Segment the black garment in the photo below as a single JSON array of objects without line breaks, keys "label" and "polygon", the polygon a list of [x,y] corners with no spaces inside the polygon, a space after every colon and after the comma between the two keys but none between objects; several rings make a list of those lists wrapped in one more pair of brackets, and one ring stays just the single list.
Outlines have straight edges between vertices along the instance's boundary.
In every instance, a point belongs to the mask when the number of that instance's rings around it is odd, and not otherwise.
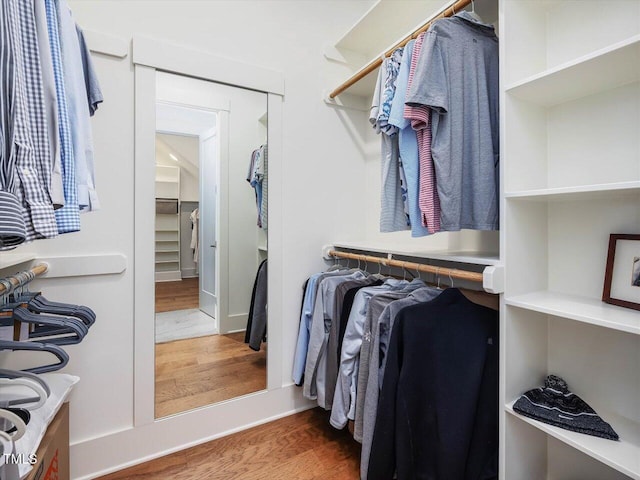
[{"label": "black garment", "polygon": [[600,417],[596,413],[591,407],[578,396],[570,392],[566,383],[562,378],[550,374],[545,381],[545,387],[538,388],[525,392],[515,403],[513,408],[516,412],[539,421],[572,431],[618,441],[618,436],[611,426]]},{"label": "black garment", "polygon": [[404,308],[397,315],[391,335],[383,384],[380,396],[368,470],[368,480],[392,479],[395,471],[399,480],[480,480],[497,479],[498,449],[498,312],[470,302],[458,289],[449,288],[432,301]]},{"label": "black garment", "polygon": [[267,260],[263,260],[259,266],[253,286],[251,299],[244,342],[249,343],[249,347],[259,352],[262,341],[266,341],[267,301]]},{"label": "black garment", "polygon": [[[380,284],[381,280],[373,276],[369,276],[365,278],[354,280],[347,280],[336,287],[335,294],[335,310],[338,314],[329,327],[329,333],[327,343],[327,360],[325,378],[325,397],[327,404],[325,409],[330,409],[334,397],[340,362],[342,339],[343,339],[350,308],[346,318],[342,320],[343,305],[346,294],[350,289],[358,289],[368,286]],[[355,298],[351,297],[351,305]]]},{"label": "black garment", "polygon": [[[338,365],[340,360],[340,354],[348,320],[355,297],[358,291],[366,285],[355,287],[347,291],[344,296],[338,332],[338,346],[337,350],[338,360]],[[374,282],[366,286],[370,287],[383,285],[384,281],[379,279]]]}]

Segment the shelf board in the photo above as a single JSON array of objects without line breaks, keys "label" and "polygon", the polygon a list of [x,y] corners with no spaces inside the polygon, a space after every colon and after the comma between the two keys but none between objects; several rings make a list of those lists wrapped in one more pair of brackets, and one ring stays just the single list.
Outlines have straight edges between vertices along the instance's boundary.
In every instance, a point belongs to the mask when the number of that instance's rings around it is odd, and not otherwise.
[{"label": "shelf board", "polygon": [[614,183],[552,188],[528,190],[509,192],[505,193],[506,198],[527,200],[532,201],[584,200],[595,199],[605,196],[633,194],[640,194],[640,181],[616,182]]},{"label": "shelf board", "polygon": [[395,256],[404,256],[445,261],[478,265],[496,265],[500,263],[499,254],[494,252],[473,252],[463,251],[459,252],[453,251],[432,251],[416,250],[415,246],[406,245],[408,246],[395,245],[391,246],[377,245],[361,242],[340,242],[332,244],[334,247],[348,249],[379,253],[389,253]]},{"label": "shelf board", "polygon": [[158,264],[175,264],[179,263],[179,260],[155,260],[155,263]]},{"label": "shelf board", "polygon": [[179,253],[179,249],[160,249],[158,248],[154,251],[157,253]]},{"label": "shelf board", "polygon": [[505,92],[518,98],[543,106],[551,106],[625,85],[640,80],[640,35],[636,35],[626,40],[596,51],[590,54],[550,69],[508,86]]},{"label": "shelf board", "polygon": [[563,294],[545,291],[540,291],[531,293],[505,298],[506,304],[512,306],[569,319],[594,325],[640,335],[640,315],[637,311],[605,303],[597,299],[572,295]]},{"label": "shelf board", "polygon": [[613,427],[620,437],[620,441],[614,441],[575,432],[567,430],[534,420],[516,413],[513,409],[513,401],[504,407],[508,413],[568,445],[622,473],[636,480],[640,480],[640,425],[627,418],[610,412],[598,411],[599,415]]},{"label": "shelf board", "polygon": [[443,3],[449,6],[453,1],[442,2],[441,0],[424,0],[419,2],[411,1],[385,0],[377,0],[365,14],[334,44],[337,49],[344,49],[360,53],[366,56],[374,55],[396,42],[414,28],[421,24],[417,21],[425,20],[443,8]]},{"label": "shelf board", "polygon": [[36,259],[36,254],[20,253],[6,253],[2,252],[0,255],[0,269],[8,268],[17,265]]}]

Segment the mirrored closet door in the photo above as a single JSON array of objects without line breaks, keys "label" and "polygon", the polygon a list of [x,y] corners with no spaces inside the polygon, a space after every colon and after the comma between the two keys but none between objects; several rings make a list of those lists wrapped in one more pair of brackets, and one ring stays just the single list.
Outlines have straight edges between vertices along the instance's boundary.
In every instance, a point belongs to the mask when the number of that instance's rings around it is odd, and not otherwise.
[{"label": "mirrored closet door", "polygon": [[266,290],[268,168],[267,145],[267,94],[250,90],[163,72],[156,72],[155,191],[155,235],[153,244],[155,259],[155,419],[234,398],[266,388]]}]

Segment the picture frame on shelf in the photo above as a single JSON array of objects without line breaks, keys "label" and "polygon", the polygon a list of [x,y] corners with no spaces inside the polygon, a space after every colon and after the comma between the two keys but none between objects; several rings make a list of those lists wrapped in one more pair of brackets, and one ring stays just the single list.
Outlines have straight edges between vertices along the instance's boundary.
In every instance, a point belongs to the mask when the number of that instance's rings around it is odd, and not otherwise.
[{"label": "picture frame on shelf", "polygon": [[640,310],[640,234],[610,234],[602,300],[607,303],[633,309]]}]

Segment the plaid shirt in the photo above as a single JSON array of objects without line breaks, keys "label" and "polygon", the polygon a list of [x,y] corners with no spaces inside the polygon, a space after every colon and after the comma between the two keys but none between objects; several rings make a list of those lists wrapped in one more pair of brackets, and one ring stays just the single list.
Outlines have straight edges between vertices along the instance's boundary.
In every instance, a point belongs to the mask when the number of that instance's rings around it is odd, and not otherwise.
[{"label": "plaid shirt", "polygon": [[55,212],[59,233],[66,233],[80,230],[80,215],[79,211],[74,158],[65,86],[59,37],[59,23],[54,0],[44,0],[45,4],[55,82],[58,101],[59,129],[61,149],[65,205]]},{"label": "plaid shirt", "polygon": [[5,3],[0,1],[0,87],[0,138],[0,250],[12,248],[25,241],[26,234],[21,204],[15,194],[18,187],[15,172],[15,155],[12,155],[13,149],[13,125],[11,113],[11,103],[14,93],[15,80],[12,38],[9,32],[9,16]]},{"label": "plaid shirt", "polygon": [[11,43],[14,63],[13,68],[14,80],[10,119],[13,130],[13,142],[9,147],[15,160],[14,167],[17,174],[13,180],[19,185],[15,192],[22,204],[26,231],[26,240],[55,237],[58,231],[49,192],[51,169],[50,154],[42,86],[42,81],[36,35],[35,20],[32,2],[26,2],[19,0],[9,0],[5,2],[8,31]]}]

